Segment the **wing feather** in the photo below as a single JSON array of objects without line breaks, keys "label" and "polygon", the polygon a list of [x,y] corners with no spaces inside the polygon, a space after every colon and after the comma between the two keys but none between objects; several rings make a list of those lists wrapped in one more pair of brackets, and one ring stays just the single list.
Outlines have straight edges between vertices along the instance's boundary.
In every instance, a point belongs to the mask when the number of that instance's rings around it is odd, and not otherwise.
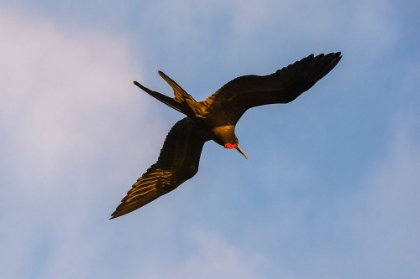
[{"label": "wing feather", "polygon": [[245,111],[252,107],[277,103],[287,103],[292,101],[304,92],[311,88],[317,81],[321,79],[335,67],[342,57],[340,52],[325,55],[321,54],[315,57],[313,54],[305,58],[279,70],[272,74],[264,76],[251,75],[243,76],[234,79],[223,86],[211,96],[202,102],[208,109],[208,114],[211,115],[213,111],[217,110],[225,115],[225,120],[232,124],[236,124]]},{"label": "wing feather", "polygon": [[196,123],[186,117],[175,124],[167,135],[159,156],[157,162],[150,167],[133,185],[126,195],[121,201],[121,203],[112,214],[112,219],[128,213],[137,209],[147,204],[161,196],[175,189],[181,184],[192,177],[197,173],[202,149],[204,144],[209,138]]}]

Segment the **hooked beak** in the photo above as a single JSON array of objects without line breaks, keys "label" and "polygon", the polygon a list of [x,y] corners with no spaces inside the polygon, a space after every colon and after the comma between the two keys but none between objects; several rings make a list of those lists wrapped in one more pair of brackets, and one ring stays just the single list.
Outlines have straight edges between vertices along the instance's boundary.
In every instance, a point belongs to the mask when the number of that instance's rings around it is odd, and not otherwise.
[{"label": "hooked beak", "polygon": [[248,158],[248,156],[246,154],[239,145],[239,143],[236,147],[236,151],[237,149],[247,160]]}]

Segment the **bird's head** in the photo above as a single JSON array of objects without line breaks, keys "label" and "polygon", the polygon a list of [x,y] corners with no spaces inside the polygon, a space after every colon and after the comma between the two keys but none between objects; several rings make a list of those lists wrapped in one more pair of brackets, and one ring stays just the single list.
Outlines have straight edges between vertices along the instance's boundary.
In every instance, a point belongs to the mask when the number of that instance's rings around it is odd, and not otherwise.
[{"label": "bird's head", "polygon": [[235,134],[234,139],[234,140],[230,142],[226,142],[224,143],[224,147],[230,149],[235,149],[239,151],[247,160],[248,158],[248,156],[246,154],[239,145],[239,142]]},{"label": "bird's head", "polygon": [[244,151],[243,151],[239,145],[239,143],[238,139],[235,134],[234,129],[235,131],[235,125],[223,125],[212,128],[213,140],[217,143],[229,149],[235,149],[239,151],[247,160],[249,158],[248,157]]}]

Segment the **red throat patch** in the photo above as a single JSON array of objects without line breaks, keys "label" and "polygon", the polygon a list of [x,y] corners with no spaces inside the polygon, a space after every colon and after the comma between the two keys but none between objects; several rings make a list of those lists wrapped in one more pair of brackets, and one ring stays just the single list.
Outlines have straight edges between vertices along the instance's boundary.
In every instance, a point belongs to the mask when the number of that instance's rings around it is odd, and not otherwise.
[{"label": "red throat patch", "polygon": [[233,149],[237,148],[237,144],[226,143],[225,142],[224,147],[229,149]]}]

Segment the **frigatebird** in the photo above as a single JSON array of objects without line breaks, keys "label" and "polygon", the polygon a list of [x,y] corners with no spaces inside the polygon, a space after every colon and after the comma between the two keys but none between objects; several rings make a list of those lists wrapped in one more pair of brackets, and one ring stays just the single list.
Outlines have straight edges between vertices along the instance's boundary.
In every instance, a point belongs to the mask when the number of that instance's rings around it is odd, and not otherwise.
[{"label": "frigatebird", "polygon": [[131,212],[147,204],[161,196],[177,188],[181,184],[192,177],[197,173],[202,149],[205,142],[212,140],[228,149],[237,149],[246,159],[247,156],[240,146],[235,131],[235,126],[242,115],[250,108],[257,106],[280,103],[289,103],[309,89],[333,69],[341,59],[341,52],[326,54],[321,54],[317,56],[311,55],[277,71],[273,74],[262,76],[248,75],[235,78],[223,86],[213,94],[203,101],[198,102],[174,81],[162,72],[157,73],[171,86],[174,92],[174,99],[149,89],[134,80],[134,84],[155,98],[187,116],[176,123],[169,132],[165,140],[158,159],[133,185],[111,216],[112,219]]}]

